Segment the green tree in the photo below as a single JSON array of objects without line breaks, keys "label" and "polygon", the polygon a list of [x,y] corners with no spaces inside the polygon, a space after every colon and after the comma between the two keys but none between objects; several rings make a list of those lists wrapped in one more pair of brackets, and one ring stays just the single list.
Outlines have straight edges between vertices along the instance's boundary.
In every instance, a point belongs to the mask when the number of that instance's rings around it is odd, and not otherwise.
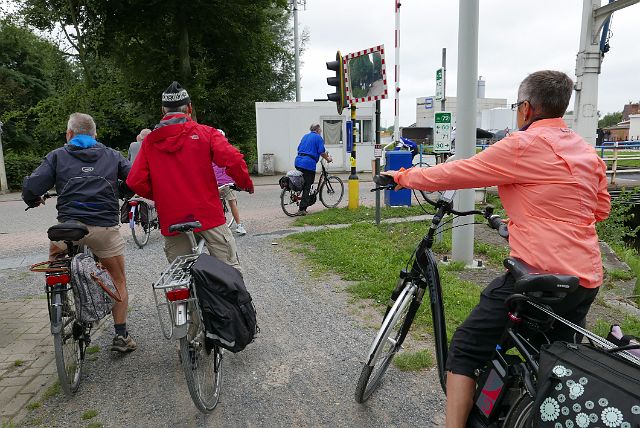
[{"label": "green tree", "polygon": [[169,0],[158,0],[151,5],[146,1],[131,0],[117,4],[104,4],[110,13],[101,12],[103,28],[101,42],[97,47],[102,54],[115,57],[130,90],[129,97],[145,106],[144,117],[150,116],[157,120],[160,108],[160,93],[174,80],[179,80],[189,91],[199,121],[225,129],[231,141],[247,149],[253,144],[255,135],[255,101],[280,101],[292,98],[294,91],[292,45],[287,2],[282,0],[194,1],[185,6]]},{"label": "green tree", "polygon": [[622,112],[613,112],[615,113],[610,113],[606,114],[603,118],[598,121],[598,127],[600,128],[604,128],[608,127],[613,126],[622,121]]},{"label": "green tree", "polygon": [[[66,59],[64,55],[54,44],[37,36],[27,28],[5,18],[0,23],[0,120],[4,123],[3,132],[3,143],[9,150],[41,152],[59,135],[52,137],[50,128],[37,118],[40,105],[47,104],[47,100],[69,90],[77,80],[73,67]],[[45,121],[50,118],[44,117]]]}]

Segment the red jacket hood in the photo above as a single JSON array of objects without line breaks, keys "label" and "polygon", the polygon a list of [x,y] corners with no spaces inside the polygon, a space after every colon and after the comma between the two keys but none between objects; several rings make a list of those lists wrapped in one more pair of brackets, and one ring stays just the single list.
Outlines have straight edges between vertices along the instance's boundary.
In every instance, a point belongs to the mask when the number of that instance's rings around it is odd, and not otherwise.
[{"label": "red jacket hood", "polygon": [[172,153],[180,150],[185,141],[189,141],[183,136],[193,134],[194,130],[198,124],[185,114],[175,114],[177,115],[165,116],[157,126],[145,139],[145,143],[148,142],[152,144],[157,148],[163,152]]}]

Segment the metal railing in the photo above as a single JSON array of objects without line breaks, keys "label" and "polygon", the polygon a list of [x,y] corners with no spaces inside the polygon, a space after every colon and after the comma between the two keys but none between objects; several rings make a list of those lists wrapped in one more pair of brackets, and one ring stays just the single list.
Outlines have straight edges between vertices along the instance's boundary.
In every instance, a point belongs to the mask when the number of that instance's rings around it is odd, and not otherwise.
[{"label": "metal railing", "polygon": [[[628,153],[640,150],[640,142],[625,141],[623,142],[606,142],[600,146],[596,146],[596,150],[600,149],[600,155],[602,159],[607,165],[607,169],[606,173],[611,175],[611,184],[615,184],[617,175],[629,173],[640,173],[640,168],[630,167],[632,168],[620,168],[620,161],[640,161],[640,157],[640,153]],[[605,155],[605,150],[608,152],[612,152],[611,156]]]}]

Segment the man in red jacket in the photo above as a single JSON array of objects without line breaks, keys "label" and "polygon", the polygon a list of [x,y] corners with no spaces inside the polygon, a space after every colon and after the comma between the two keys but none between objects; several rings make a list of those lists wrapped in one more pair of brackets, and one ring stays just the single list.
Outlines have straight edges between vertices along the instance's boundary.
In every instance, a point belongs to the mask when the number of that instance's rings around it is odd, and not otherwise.
[{"label": "man in red jacket", "polygon": [[165,239],[165,253],[170,263],[179,255],[189,254],[192,248],[186,235],[168,232],[168,227],[174,224],[198,220],[203,227],[194,231],[204,238],[210,254],[240,270],[235,240],[226,223],[211,163],[226,168],[226,172],[240,188],[252,194],[254,189],[243,155],[234,147],[214,128],[199,124],[191,119],[192,107],[188,92],[175,80],[162,95],[162,109],[164,117],[147,137],[127,178],[127,185],[140,196],[154,200],[161,224],[161,231]]}]

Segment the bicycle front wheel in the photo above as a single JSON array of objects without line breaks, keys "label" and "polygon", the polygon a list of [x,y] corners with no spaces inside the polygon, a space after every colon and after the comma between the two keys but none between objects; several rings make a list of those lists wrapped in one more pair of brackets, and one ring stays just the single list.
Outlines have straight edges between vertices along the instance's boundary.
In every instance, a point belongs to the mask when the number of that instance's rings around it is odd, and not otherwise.
[{"label": "bicycle front wheel", "polygon": [[301,190],[297,192],[287,189],[283,189],[281,193],[281,206],[284,213],[288,216],[292,217],[296,215],[299,210],[299,205],[301,200],[302,194]]},{"label": "bicycle front wheel", "polygon": [[324,181],[319,191],[320,200],[325,207],[329,208],[333,208],[337,206],[341,201],[343,197],[344,191],[344,185],[342,181],[339,177],[335,176],[329,176],[326,181]]},{"label": "bicycle front wheel", "polygon": [[80,382],[83,362],[82,355],[82,344],[80,340],[84,334],[85,327],[77,322],[76,318],[72,288],[68,290],[61,290],[53,293],[51,297],[51,320],[52,326],[56,367],[61,387],[65,394],[70,397],[77,391]]},{"label": "bicycle front wheel", "polygon": [[204,413],[209,413],[215,409],[219,399],[221,380],[221,371],[222,349],[214,345],[209,351],[205,344],[205,333],[200,319],[197,310],[191,310],[191,323],[186,336],[180,339],[180,351],[181,361],[190,395],[197,408]]},{"label": "bicycle front wheel", "polygon": [[389,366],[393,358],[399,351],[413,321],[419,305],[413,301],[418,288],[413,284],[408,284],[400,294],[386,316],[369,352],[368,361],[363,368],[356,389],[355,396],[356,402],[361,403],[365,402],[378,386],[382,377]]},{"label": "bicycle front wheel", "polygon": [[139,202],[137,206],[132,208],[134,211],[130,224],[133,239],[137,246],[141,249],[147,244],[150,235],[149,212],[148,206],[145,203]]}]

